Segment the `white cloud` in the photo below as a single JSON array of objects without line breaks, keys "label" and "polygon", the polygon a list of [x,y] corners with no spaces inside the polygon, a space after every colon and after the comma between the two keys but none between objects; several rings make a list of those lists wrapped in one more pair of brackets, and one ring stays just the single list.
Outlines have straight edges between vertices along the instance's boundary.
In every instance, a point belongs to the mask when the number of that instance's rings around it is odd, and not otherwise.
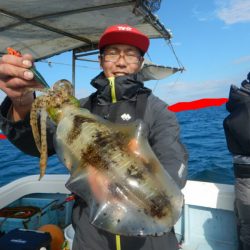
[{"label": "white cloud", "polygon": [[250,62],[250,54],[249,56],[245,56],[238,58],[232,62],[234,63],[232,64],[241,64]]},{"label": "white cloud", "polygon": [[237,23],[250,22],[250,1],[248,0],[216,0],[217,9],[216,11],[217,17],[223,21],[228,25]]},{"label": "white cloud", "polygon": [[214,13],[208,12],[203,10],[203,11],[198,9],[198,7],[196,6],[192,9],[192,13],[195,18],[199,20],[197,21],[204,22],[210,21],[214,19]]},{"label": "white cloud", "polygon": [[182,82],[163,83],[159,84],[157,88],[154,93],[156,95],[160,98],[165,101],[169,104],[173,104],[179,102],[188,101],[192,101],[204,98],[224,98],[228,97],[230,85],[238,81],[227,80],[223,80],[209,80],[197,83],[187,82],[182,81]]}]

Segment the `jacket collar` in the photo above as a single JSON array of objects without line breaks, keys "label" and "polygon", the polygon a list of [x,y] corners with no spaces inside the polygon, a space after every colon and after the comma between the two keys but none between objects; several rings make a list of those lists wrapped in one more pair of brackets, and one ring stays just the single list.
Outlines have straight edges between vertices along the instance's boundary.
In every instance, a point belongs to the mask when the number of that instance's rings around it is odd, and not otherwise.
[{"label": "jacket collar", "polygon": [[[116,99],[117,101],[126,100],[135,100],[138,93],[145,92],[151,93],[150,92],[152,91],[144,86],[142,81],[141,80],[140,74],[129,74],[131,75],[120,76],[116,77],[114,83],[115,81],[115,87]],[[109,80],[105,77],[103,72],[100,73],[100,74],[91,81],[91,85],[97,89],[96,96],[100,104],[104,104],[112,102],[111,91]]]}]

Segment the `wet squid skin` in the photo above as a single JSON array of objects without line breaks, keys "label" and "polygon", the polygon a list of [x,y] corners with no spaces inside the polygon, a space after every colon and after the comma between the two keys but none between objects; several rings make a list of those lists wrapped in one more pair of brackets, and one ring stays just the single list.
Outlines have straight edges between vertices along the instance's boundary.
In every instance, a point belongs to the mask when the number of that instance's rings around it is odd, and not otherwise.
[{"label": "wet squid skin", "polygon": [[[65,165],[71,172],[71,176],[66,185],[70,190],[78,195],[86,201],[89,208],[88,213],[90,221],[95,226],[113,233],[127,235],[161,235],[169,231],[179,218],[183,201],[183,197],[179,189],[173,180],[163,168],[151,149],[146,138],[143,134],[143,124],[139,122],[129,125],[120,125],[114,124],[92,114],[87,110],[75,106],[70,103],[67,98],[63,97],[66,101],[52,108],[46,107],[49,114],[53,113],[52,117],[57,122],[57,130],[54,139],[55,148],[58,156]],[[59,93],[55,93],[56,99]],[[50,103],[47,99],[45,102]]]}]

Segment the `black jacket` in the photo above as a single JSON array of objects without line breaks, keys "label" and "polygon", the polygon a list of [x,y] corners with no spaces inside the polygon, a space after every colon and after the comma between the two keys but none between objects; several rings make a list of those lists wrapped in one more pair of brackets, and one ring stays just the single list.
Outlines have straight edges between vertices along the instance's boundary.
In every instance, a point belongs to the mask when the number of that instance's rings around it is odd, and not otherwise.
[{"label": "black jacket", "polygon": [[227,109],[230,114],[225,118],[223,123],[227,144],[229,151],[233,154],[234,172],[236,178],[250,178],[250,133],[249,129],[250,123],[250,72],[248,78],[241,83],[241,87],[239,88],[233,85],[231,86],[229,95],[229,99],[226,105]]},{"label": "black jacket", "polygon": [[[110,82],[101,74],[90,82],[97,90],[90,98],[81,99],[81,106],[90,108],[92,112],[112,121],[117,122],[124,122],[121,118],[122,113],[128,113],[131,118],[129,122],[136,119],[138,114],[134,110],[133,105],[136,105],[137,97],[144,93],[148,96],[144,112],[143,119],[145,124],[149,142],[153,150],[160,161],[167,171],[181,188],[185,186],[187,173],[187,164],[188,156],[184,146],[181,144],[179,136],[179,127],[174,113],[168,110],[165,103],[151,93],[149,89],[145,88],[138,75],[120,76],[115,79],[115,84],[116,102],[112,103],[112,97],[110,89]],[[75,237],[73,249],[76,250],[86,249],[99,250],[106,250],[115,249],[115,236],[95,228],[89,223],[84,210],[85,205],[78,199],[73,212],[73,225],[75,229]],[[1,106],[0,115],[0,127],[14,145],[26,153],[35,156],[39,155],[34,143],[29,122],[29,114],[25,120],[14,123],[7,119],[7,114],[11,104],[10,100],[6,98]],[[130,237],[122,237],[121,242],[122,245],[121,250],[130,249],[140,249],[144,250],[149,249],[154,250],[159,249],[174,250],[178,249],[176,238],[171,231],[169,234],[159,237],[148,237],[144,238]],[[52,138],[55,128],[51,125],[48,131],[48,142],[50,155],[54,153],[53,143]]]},{"label": "black jacket", "polygon": [[230,114],[225,118],[223,124],[228,148],[233,156],[233,162],[235,177],[235,210],[237,221],[237,228],[239,243],[238,249],[250,249],[250,129],[249,131],[250,123],[250,72],[249,72],[246,80],[242,82],[240,87],[232,85],[230,90],[229,97],[226,107]]}]

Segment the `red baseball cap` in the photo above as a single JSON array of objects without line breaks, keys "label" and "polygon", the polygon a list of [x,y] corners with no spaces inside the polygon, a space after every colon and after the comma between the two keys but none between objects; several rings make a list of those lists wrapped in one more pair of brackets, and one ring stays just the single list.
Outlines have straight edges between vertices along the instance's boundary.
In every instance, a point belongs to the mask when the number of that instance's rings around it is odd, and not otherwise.
[{"label": "red baseball cap", "polygon": [[146,53],[148,49],[149,45],[149,39],[147,36],[137,29],[133,27],[126,24],[116,24],[118,25],[111,26],[106,29],[102,35],[99,41],[98,47],[99,49],[100,50],[109,45],[116,44],[124,44],[133,46],[137,48],[144,53]]}]

